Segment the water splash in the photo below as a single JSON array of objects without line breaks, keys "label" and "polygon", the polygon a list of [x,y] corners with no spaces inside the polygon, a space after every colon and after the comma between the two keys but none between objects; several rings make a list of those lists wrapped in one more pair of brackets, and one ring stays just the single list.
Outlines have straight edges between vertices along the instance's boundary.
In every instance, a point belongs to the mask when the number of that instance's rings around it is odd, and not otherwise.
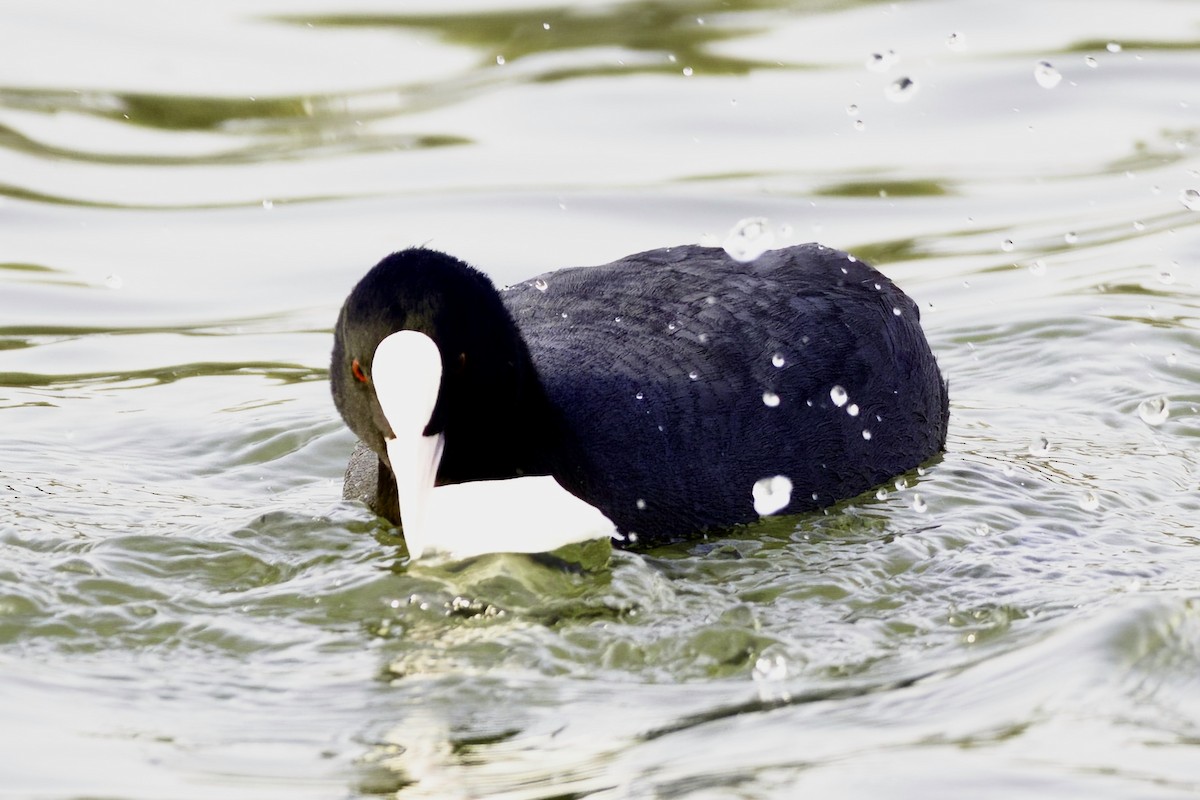
[{"label": "water splash", "polygon": [[1062,75],[1049,61],[1039,61],[1034,68],[1034,76],[1039,86],[1048,89],[1053,89],[1062,81]]},{"label": "water splash", "polygon": [[789,672],[788,662],[785,655],[779,652],[773,653],[764,652],[756,661],[753,671],[753,679],[757,681],[778,682],[785,680],[788,676]]},{"label": "water splash", "polygon": [[735,225],[726,238],[722,246],[726,253],[736,261],[744,263],[753,261],[769,249],[775,241],[767,219],[763,217],[755,217],[741,220]]},{"label": "water splash", "polygon": [[872,53],[866,60],[866,68],[874,72],[885,72],[892,68],[900,60],[895,51],[890,49],[885,51]]},{"label": "water splash", "polygon": [[885,89],[885,97],[889,100],[896,103],[902,103],[910,101],[917,93],[919,85],[915,80],[906,76],[897,79],[890,84]]},{"label": "water splash", "polygon": [[755,511],[761,516],[766,516],[777,512],[785,508],[790,502],[793,485],[790,479],[782,475],[762,478],[755,482],[752,489],[752,495]]},{"label": "water splash", "polygon": [[1145,423],[1153,427],[1160,426],[1166,422],[1170,415],[1169,400],[1165,395],[1142,400],[1137,409],[1139,418]]}]

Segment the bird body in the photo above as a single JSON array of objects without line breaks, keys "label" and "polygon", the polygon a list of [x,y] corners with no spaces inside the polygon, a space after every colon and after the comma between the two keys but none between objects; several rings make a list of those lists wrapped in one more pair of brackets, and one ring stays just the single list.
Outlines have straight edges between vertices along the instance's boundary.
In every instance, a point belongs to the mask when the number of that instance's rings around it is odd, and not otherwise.
[{"label": "bird body", "polygon": [[381,425],[370,384],[348,377],[354,363],[370,362],[379,341],[398,330],[417,330],[435,341],[445,367],[424,433],[445,437],[437,482],[452,483],[545,474],[608,517],[621,533],[649,543],[676,540],[701,531],[754,521],[763,511],[760,495],[770,487],[785,493],[769,505],[771,512],[798,513],[852,497],[929,459],[944,447],[948,413],[947,389],[920,326],[917,305],[877,270],[842,252],[811,244],[765,252],[750,263],[737,262],[719,248],[684,246],[647,251],[602,266],[561,269],[496,292],[482,275],[449,256],[417,248],[386,257],[351,294],[339,320],[331,373],[335,399],[349,425],[382,461],[373,506],[395,520],[387,491],[386,424]]}]

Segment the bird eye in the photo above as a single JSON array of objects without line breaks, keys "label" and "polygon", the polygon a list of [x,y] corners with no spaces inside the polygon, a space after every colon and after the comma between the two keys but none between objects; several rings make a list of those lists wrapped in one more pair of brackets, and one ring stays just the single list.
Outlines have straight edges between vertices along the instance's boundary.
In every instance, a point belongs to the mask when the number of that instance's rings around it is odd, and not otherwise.
[{"label": "bird eye", "polygon": [[363,369],[358,359],[354,359],[352,362],[351,368],[354,378],[360,382],[365,384],[369,382],[369,378]]}]

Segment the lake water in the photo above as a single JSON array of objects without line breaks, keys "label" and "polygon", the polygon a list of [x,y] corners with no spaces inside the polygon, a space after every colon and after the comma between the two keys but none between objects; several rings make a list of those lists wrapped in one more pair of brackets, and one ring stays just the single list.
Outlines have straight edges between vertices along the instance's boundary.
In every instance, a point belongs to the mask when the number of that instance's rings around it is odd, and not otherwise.
[{"label": "lake water", "polygon": [[[839,2],[765,0],[548,4],[302,0],[187,3],[14,0],[0,8],[0,783],[2,798],[399,798],[1184,797],[1200,791],[1200,85],[1200,4],[1175,0]],[[327,396],[331,328],[342,298],[361,274],[388,251],[427,242],[478,265],[503,285],[558,266],[604,262],[641,249],[722,238],[740,218],[767,217],[777,244],[817,240],[874,261],[913,296],[951,388],[952,421],[945,458],[838,508],[646,553],[615,552],[607,566],[575,574],[511,555],[442,568],[410,563],[396,532],[338,494],[352,440]]]}]

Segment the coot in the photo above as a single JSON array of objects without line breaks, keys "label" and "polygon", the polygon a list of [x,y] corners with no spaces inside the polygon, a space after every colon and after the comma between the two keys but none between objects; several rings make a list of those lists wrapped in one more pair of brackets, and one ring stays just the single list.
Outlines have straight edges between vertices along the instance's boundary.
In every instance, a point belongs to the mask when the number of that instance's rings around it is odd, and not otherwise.
[{"label": "coot", "polygon": [[[948,417],[948,390],[919,323],[917,305],[880,272],[844,252],[809,243],[764,253],[744,264],[721,249],[689,245],[643,252],[600,266],[561,269],[499,291],[483,273],[444,253],[419,247],[391,254],[369,271],[348,296],[337,321],[331,368],[332,393],[338,410],[361,442],[347,470],[345,495],[364,499],[377,513],[404,527],[410,551],[463,549],[439,544],[434,517],[456,508],[476,515],[461,524],[480,528],[474,551],[536,548],[517,542],[539,507],[511,479],[536,476],[583,509],[595,531],[611,521],[621,539],[653,545],[755,520],[765,513],[803,513],[856,495],[924,462],[944,448]],[[470,485],[445,492],[438,512],[434,483],[490,486],[489,499],[471,500]],[[496,496],[520,495],[517,510],[492,509]],[[568,526],[567,512],[555,506],[547,524]]]}]

